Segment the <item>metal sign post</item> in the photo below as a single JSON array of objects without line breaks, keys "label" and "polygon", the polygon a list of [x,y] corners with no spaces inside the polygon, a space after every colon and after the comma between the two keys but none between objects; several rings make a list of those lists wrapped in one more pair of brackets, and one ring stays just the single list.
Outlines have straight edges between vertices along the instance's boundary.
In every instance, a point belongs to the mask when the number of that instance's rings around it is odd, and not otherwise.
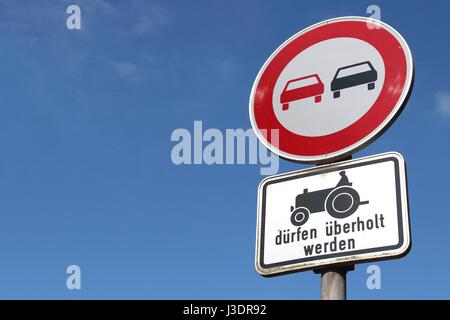
[{"label": "metal sign post", "polygon": [[314,270],[314,273],[321,275],[321,292],[320,296],[321,300],[347,300],[346,291],[346,280],[347,272],[354,270],[354,266],[349,266],[347,267],[339,267],[334,269],[320,270]]},{"label": "metal sign post", "polygon": [[330,270],[325,272],[321,274],[321,300],[346,300],[346,271],[342,269],[336,271]]}]

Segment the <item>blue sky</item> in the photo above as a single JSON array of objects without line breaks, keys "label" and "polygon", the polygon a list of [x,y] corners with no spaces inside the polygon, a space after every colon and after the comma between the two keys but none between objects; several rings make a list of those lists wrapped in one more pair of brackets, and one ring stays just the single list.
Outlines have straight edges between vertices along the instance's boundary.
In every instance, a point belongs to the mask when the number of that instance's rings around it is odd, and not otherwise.
[{"label": "blue sky", "polygon": [[[343,15],[366,15],[366,8],[372,3],[381,7],[381,19],[399,30],[411,46],[416,68],[415,87],[409,103],[395,124],[381,138],[353,156],[358,157],[389,151],[400,151],[407,160],[413,247],[409,255],[403,259],[377,263],[382,269],[382,290],[366,289],[366,264],[358,265],[348,278],[348,295],[350,299],[450,298],[450,257],[447,253],[450,242],[450,205],[448,200],[450,116],[450,46],[445,39],[450,26],[448,2],[398,1],[313,1],[201,0],[189,3],[180,0],[160,1],[2,1],[0,5],[0,176],[0,298],[71,298],[262,299],[315,299],[319,297],[320,278],[311,271],[268,279],[260,277],[254,269],[254,254],[257,186],[262,178],[259,165],[174,165],[171,160],[171,132],[178,127],[192,130],[194,120],[202,120],[204,128],[249,128],[248,101],[251,87],[258,70],[274,49],[294,33],[318,21]],[[78,264],[82,271],[82,291],[66,289],[66,266]],[[66,30],[66,6],[77,3],[81,8],[82,30]],[[281,160],[280,173],[308,167]]]}]

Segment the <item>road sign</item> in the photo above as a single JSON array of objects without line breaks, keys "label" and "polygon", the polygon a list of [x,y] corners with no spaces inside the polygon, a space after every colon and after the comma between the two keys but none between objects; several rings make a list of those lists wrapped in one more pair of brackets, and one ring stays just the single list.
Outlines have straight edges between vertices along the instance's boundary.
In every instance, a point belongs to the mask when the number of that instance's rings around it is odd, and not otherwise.
[{"label": "road sign", "polygon": [[[344,157],[368,144],[381,134],[397,117],[406,103],[412,88],[413,78],[413,62],[409,47],[401,35],[391,27],[383,22],[363,17],[343,17],[320,22],[297,33],[280,46],[269,58],[262,67],[254,83],[250,97],[249,109],[252,126],[257,136],[268,149],[284,158],[309,163],[322,163]],[[278,141],[273,143],[267,133],[278,129]]]},{"label": "road sign", "polygon": [[405,255],[410,247],[410,238],[405,163],[401,154],[391,152],[379,155],[268,177],[261,182],[258,193],[258,209],[256,263],[257,271],[263,275],[268,275],[316,268],[327,265],[352,264],[356,262],[394,258]]}]

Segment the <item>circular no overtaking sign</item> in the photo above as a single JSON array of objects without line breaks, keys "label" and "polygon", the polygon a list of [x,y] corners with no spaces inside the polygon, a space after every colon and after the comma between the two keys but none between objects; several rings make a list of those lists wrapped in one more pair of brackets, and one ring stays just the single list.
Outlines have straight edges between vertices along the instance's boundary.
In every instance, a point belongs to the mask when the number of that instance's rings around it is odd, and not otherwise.
[{"label": "circular no overtaking sign", "polygon": [[[406,103],[412,88],[414,73],[412,55],[406,42],[396,30],[383,22],[364,17],[343,17],[320,22],[297,33],[281,45],[264,64],[256,78],[251,92],[249,107],[251,123],[256,134],[263,144],[273,152],[284,158],[307,163],[321,163],[345,157],[368,144],[379,136],[391,125],[402,110]],[[278,138],[276,143],[272,143],[267,133],[277,129]]]}]

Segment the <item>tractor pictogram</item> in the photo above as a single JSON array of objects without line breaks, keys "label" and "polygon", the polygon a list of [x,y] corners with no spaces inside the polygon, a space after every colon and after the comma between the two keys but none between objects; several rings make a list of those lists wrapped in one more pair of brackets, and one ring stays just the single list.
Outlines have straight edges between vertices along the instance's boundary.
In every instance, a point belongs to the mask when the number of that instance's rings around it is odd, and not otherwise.
[{"label": "tractor pictogram", "polygon": [[369,203],[369,201],[360,201],[360,197],[357,191],[353,188],[351,183],[345,173],[345,171],[340,171],[341,179],[335,187],[309,192],[308,189],[304,189],[302,193],[296,196],[295,203],[295,207],[291,205],[291,223],[296,226],[300,226],[305,224],[308,221],[310,214],[325,211],[333,217],[340,219],[349,217],[358,209],[360,205],[364,205]]}]

